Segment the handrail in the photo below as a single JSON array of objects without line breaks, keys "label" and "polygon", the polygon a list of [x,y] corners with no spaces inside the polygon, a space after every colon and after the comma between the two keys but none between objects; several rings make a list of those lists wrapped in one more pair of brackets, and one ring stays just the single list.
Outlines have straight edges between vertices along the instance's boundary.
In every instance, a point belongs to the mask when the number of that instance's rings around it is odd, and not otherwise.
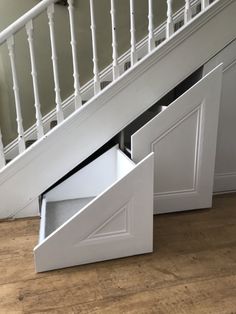
[{"label": "handrail", "polygon": [[58,0],[43,0],[38,4],[28,11],[14,22],[5,29],[0,33],[0,45],[5,42],[8,38],[17,32],[21,29],[31,20],[36,17],[46,9],[51,4],[57,1]]}]

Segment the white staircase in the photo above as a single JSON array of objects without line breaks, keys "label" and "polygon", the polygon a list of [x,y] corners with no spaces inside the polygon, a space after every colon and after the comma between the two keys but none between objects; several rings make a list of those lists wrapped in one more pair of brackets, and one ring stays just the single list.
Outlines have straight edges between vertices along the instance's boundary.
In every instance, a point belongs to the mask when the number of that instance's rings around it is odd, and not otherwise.
[{"label": "white staircase", "polygon": [[[40,242],[35,249],[36,270],[41,271],[152,251],[153,176],[154,174],[154,209],[155,213],[210,207],[212,198],[219,107],[221,91],[222,65],[218,66],[168,106],[161,104],[156,116],[131,135],[131,148],[125,148],[124,137],[125,128],[149,109],[186,78],[202,66],[236,37],[235,21],[236,0],[217,0],[210,4],[206,1],[185,1],[185,7],[173,15],[171,1],[167,0],[167,21],[154,31],[152,1],[149,1],[149,16],[148,36],[136,44],[134,1],[130,0],[130,25],[131,47],[127,53],[118,58],[117,50],[115,1],[111,0],[113,64],[99,73],[93,0],[90,0],[91,30],[94,78],[84,86],[80,88],[75,35],[73,0],[68,0],[68,8],[71,37],[71,48],[73,60],[74,93],[66,102],[61,100],[54,26],[54,0],[44,0],[0,34],[0,44],[7,45],[10,57],[17,118],[18,138],[7,147],[3,147],[0,135],[0,218],[38,216],[39,206],[39,196],[113,138],[119,135],[120,148],[131,153],[131,161],[115,146],[55,187],[44,194],[41,212]],[[33,37],[33,22],[45,9],[48,17],[54,80],[56,109],[43,117],[41,113]],[[19,85],[15,62],[15,51],[14,34],[25,26],[28,38],[35,104],[36,124],[24,132],[19,94]],[[9,191],[14,191],[14,197],[9,197]],[[200,2],[202,10],[198,13]]]}]

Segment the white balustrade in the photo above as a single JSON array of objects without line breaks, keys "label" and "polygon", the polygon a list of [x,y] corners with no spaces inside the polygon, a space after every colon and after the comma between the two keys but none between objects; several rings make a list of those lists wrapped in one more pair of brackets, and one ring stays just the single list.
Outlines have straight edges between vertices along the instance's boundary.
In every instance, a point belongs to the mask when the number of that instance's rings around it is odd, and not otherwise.
[{"label": "white balustrade", "polygon": [[135,26],[135,15],[134,4],[134,0],[130,0],[130,26],[131,42],[130,40],[131,46],[131,66],[132,66],[137,62],[138,56],[137,58],[136,42],[136,38],[135,31],[136,33]]},{"label": "white balustrade", "polygon": [[166,38],[169,38],[174,32],[174,24],[173,19],[172,4],[172,0],[167,0],[167,16],[166,33]]},{"label": "white balustrade", "polygon": [[9,26],[0,33],[0,45],[26,25],[27,23],[28,22],[33,19],[46,10],[48,6],[52,3],[56,2],[58,0],[45,0],[41,1],[31,9],[24,14]]},{"label": "white balustrade", "polygon": [[26,30],[28,39],[30,55],[31,65],[31,73],[33,85],[34,98],[35,102],[36,118],[37,138],[40,139],[44,134],[42,116],[40,106],[41,108],[39,97],[39,93],[37,75],[34,47],[33,36],[33,23],[31,19],[26,25]]},{"label": "white balustrade", "polygon": [[117,48],[118,46],[117,42],[116,29],[116,15],[115,0],[111,0],[111,8],[110,12],[111,16],[112,36],[112,46],[113,52],[112,56],[113,60],[113,80],[117,79],[119,77],[119,73],[118,56]]},{"label": "white balustrade", "polygon": [[93,65],[94,83],[94,93],[95,95],[100,92],[101,88],[100,81],[98,63],[97,49],[96,36],[96,28],[94,10],[94,1],[92,0],[90,0],[90,9],[91,23],[91,27],[92,43],[93,61]]},{"label": "white balustrade", "polygon": [[[38,4],[0,33],[0,45],[7,42],[12,74],[13,89],[15,102],[19,153],[23,153],[26,147],[25,141],[20,100],[19,86],[16,68],[14,34],[25,26],[26,30],[29,47],[31,66],[31,72],[35,105],[37,134],[39,140],[44,134],[43,123],[41,111],[37,73],[35,56],[33,19],[46,10],[47,10],[51,47],[51,55],[53,71],[55,98],[57,119],[58,123],[62,122],[64,119],[60,90],[58,66],[55,37],[54,16],[55,11],[54,4],[57,0],[43,0]],[[77,49],[76,33],[74,17],[74,0],[68,0],[68,7],[70,30],[73,69],[75,110],[82,106],[82,99],[80,91],[79,72],[78,68]],[[95,95],[101,91],[101,85],[99,72],[96,33],[96,29],[94,5],[94,0],[90,0],[91,35],[92,39],[93,66],[94,82],[94,93]],[[112,32],[112,61],[113,81],[119,77],[118,48],[116,25],[116,0],[110,0],[111,9],[110,9]],[[130,23],[131,67],[137,62],[138,58],[136,43],[135,17],[134,0],[129,0],[130,12]],[[148,48],[149,54],[155,47],[154,24],[153,0],[148,0]],[[170,38],[174,32],[174,26],[172,6],[173,0],[167,0],[167,9],[166,38]],[[191,0],[185,0],[184,15],[184,20],[187,24],[191,19],[192,12],[191,5]],[[4,167],[6,163],[1,131],[0,129],[0,168]],[[203,12],[209,5],[209,0],[201,0],[201,7]]]},{"label": "white balustrade", "polygon": [[4,167],[6,163],[4,153],[4,149],[2,140],[2,136],[1,129],[0,130],[0,169]]},{"label": "white balustrade", "polygon": [[148,51],[151,52],[155,47],[154,29],[153,20],[153,0],[148,0],[148,33]]},{"label": "white balustrade", "polygon": [[201,0],[201,9],[202,11],[206,9],[207,6],[209,6],[209,0]]},{"label": "white balustrade", "polygon": [[82,100],[80,91],[79,74],[78,68],[77,53],[77,43],[75,33],[74,13],[74,1],[72,0],[68,0],[68,5],[69,19],[70,25],[71,43],[70,41],[72,52],[73,71],[74,85],[74,90],[75,106],[75,110],[82,106]]},{"label": "white balustrade", "polygon": [[16,113],[17,128],[18,136],[18,143],[19,153],[20,153],[24,152],[25,148],[25,144],[24,133],[22,117],[20,101],[18,80],[16,68],[15,57],[15,48],[14,37],[12,36],[7,39],[7,43],[9,54],[11,66],[13,85],[13,89],[15,101]]},{"label": "white balustrade", "polygon": [[54,20],[54,4],[52,4],[48,7],[47,11],[49,23],[50,35],[51,46],[52,58],[51,56],[53,68],[53,73],[55,89],[55,95],[56,107],[57,119],[58,123],[62,122],[64,120],[64,116],[62,108],[62,103],[60,93],[59,77],[58,70],[57,56],[56,47],[55,37]]},{"label": "white balustrade", "polygon": [[191,7],[190,0],[185,0],[185,4],[184,15],[184,22],[185,24],[189,21],[191,20],[191,14],[192,16],[191,11]]}]

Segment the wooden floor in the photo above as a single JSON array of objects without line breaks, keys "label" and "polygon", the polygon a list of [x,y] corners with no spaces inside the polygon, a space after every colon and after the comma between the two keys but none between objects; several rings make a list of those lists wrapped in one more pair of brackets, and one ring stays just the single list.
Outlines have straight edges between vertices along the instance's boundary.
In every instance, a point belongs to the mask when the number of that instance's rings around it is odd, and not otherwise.
[{"label": "wooden floor", "polygon": [[37,242],[39,219],[23,220],[0,223],[0,314],[9,313],[110,313],[160,313],[164,314],[181,313],[210,313],[231,314],[236,313],[236,194],[215,197],[213,209],[165,215],[155,217],[154,234],[155,249],[153,254],[139,256],[66,269],[42,274],[35,274],[34,269],[32,249]]}]

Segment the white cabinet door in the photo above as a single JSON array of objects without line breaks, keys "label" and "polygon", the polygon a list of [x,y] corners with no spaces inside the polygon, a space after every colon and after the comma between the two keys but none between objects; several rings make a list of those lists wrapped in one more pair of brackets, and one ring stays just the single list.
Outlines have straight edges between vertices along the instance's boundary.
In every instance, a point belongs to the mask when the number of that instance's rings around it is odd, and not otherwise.
[{"label": "white cabinet door", "polygon": [[159,114],[134,134],[131,138],[131,143],[132,159],[137,162],[143,159],[152,150],[155,154],[154,172],[154,205],[155,213],[164,213],[168,212],[210,207],[212,203],[212,195],[214,171],[219,107],[221,89],[222,65],[220,65],[206,76]]},{"label": "white cabinet door", "polygon": [[[146,156],[137,166],[115,147],[98,158],[50,192],[46,194],[43,204],[40,232],[40,243],[34,248],[36,272],[40,272],[60,268],[117,258],[139,254],[150,253],[153,249],[153,168],[154,158],[153,154]],[[47,201],[61,200],[61,194],[64,198],[60,207],[56,207],[57,212],[52,208],[47,207]],[[116,166],[116,178],[111,182],[109,172],[112,168],[112,158]],[[87,197],[94,195],[94,191],[99,194],[93,199]],[[46,215],[46,211],[53,211],[53,214]],[[104,175],[109,177],[105,183]],[[81,201],[87,202],[81,207]],[[65,195],[70,201],[65,202]],[[51,224],[50,229],[44,226]],[[73,216],[68,217],[69,211]],[[100,181],[101,191],[98,186]],[[106,162],[106,168],[102,164]],[[74,197],[80,197],[77,201]],[[132,164],[130,169],[128,163]],[[70,189],[74,190],[72,195]],[[82,195],[86,198],[81,199]]]},{"label": "white cabinet door", "polygon": [[207,63],[204,67],[204,73],[206,74],[218,64],[223,62],[223,66],[222,89],[220,107],[219,121],[217,145],[216,156],[215,178],[214,181],[214,191],[217,192],[236,190],[236,142],[235,138],[236,134],[236,39]]}]

